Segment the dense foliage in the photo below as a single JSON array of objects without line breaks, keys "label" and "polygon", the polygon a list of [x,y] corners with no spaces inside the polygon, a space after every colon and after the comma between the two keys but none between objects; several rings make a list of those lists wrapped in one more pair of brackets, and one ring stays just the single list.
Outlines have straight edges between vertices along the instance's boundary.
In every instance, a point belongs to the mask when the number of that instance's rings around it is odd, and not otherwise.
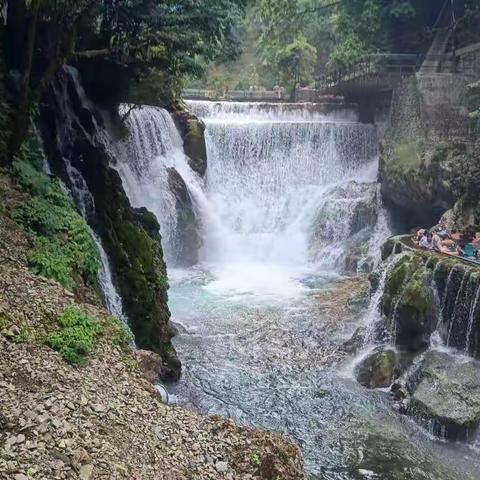
[{"label": "dense foliage", "polygon": [[7,153],[0,156],[2,163],[9,163],[17,155],[22,143],[27,136],[32,108],[41,98],[50,81],[61,66],[67,63],[98,58],[115,63],[128,71],[131,78],[148,77],[157,71],[170,90],[177,89],[183,74],[199,74],[199,65],[194,59],[200,55],[208,61],[218,58],[225,60],[238,54],[238,43],[236,39],[236,22],[242,13],[246,0],[120,0],[113,2],[109,0],[0,0],[0,12],[6,11],[6,23],[0,21],[0,33],[4,41],[3,60],[9,73],[10,86],[14,96]]},{"label": "dense foliage", "polygon": [[[436,23],[445,0],[256,0],[242,30],[243,49],[250,54],[241,58],[242,68],[237,70],[237,63],[229,64],[227,68],[221,69],[216,65],[211,67],[204,83],[211,87],[222,83],[230,88],[244,88],[245,84],[268,88],[279,85],[289,88],[295,83],[314,86],[314,80],[327,71],[342,68],[365,54],[386,52],[422,54],[426,52],[437,30]],[[463,26],[470,32],[479,30],[472,26],[472,19],[480,12],[480,3],[473,0],[467,0],[463,11],[463,2],[455,0],[458,11],[456,20],[459,37]],[[232,70],[237,72],[236,78],[229,75]]]},{"label": "dense foliage", "polygon": [[78,214],[72,201],[66,195],[58,182],[39,171],[32,163],[25,160],[16,160],[13,165],[14,173],[18,182],[29,195],[12,213],[13,218],[23,226],[29,234],[32,242],[32,248],[29,258],[30,266],[35,273],[55,280],[68,289],[78,290],[85,286],[94,287],[99,266],[98,253],[94,242],[83,218]]},{"label": "dense foliage", "polygon": [[101,326],[95,318],[84,313],[74,306],[64,310],[57,318],[57,322],[60,329],[47,335],[44,340],[45,344],[60,353],[66,362],[75,365],[83,365],[86,360],[86,356],[93,350],[95,338],[101,333]]}]

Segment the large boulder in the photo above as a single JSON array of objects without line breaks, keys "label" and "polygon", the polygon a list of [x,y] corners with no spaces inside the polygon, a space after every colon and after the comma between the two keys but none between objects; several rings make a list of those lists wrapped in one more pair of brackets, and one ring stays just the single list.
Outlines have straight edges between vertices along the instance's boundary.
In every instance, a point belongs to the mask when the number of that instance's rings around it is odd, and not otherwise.
[{"label": "large boulder", "polygon": [[432,351],[426,353],[421,363],[410,380],[411,399],[408,411],[424,424],[432,428],[435,434],[447,438],[457,440],[472,440],[480,421],[480,364],[474,360],[469,360],[442,352]]},{"label": "large boulder", "polygon": [[140,349],[141,350],[134,350],[133,353],[138,363],[140,369],[148,381],[154,384],[161,380],[167,379],[171,377],[171,373],[168,365],[165,365],[161,356],[154,352]]}]

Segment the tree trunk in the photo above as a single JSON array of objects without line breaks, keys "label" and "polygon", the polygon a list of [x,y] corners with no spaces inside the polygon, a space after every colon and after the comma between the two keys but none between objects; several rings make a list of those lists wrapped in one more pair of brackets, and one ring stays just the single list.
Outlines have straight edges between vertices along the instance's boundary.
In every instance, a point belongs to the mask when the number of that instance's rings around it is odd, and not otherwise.
[{"label": "tree trunk", "polygon": [[31,12],[27,20],[26,29],[26,36],[23,48],[23,53],[21,75],[22,73],[19,89],[17,105],[8,146],[8,160],[10,164],[18,152],[25,138],[28,131],[30,116],[31,101],[30,88],[30,81],[32,72],[33,60],[35,45],[39,6],[40,0],[32,0],[31,7]]},{"label": "tree trunk", "polygon": [[7,68],[21,70],[22,66],[22,55],[25,38],[25,22],[27,13],[26,11],[25,0],[9,0],[7,7],[7,24],[5,28],[5,43],[6,47],[5,52]]}]

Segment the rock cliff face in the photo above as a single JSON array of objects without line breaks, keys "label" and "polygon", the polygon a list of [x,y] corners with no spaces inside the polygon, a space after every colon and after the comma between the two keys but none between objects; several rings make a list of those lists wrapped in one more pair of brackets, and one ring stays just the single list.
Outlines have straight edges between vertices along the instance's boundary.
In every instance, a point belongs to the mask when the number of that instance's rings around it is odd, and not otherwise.
[{"label": "rock cliff face", "polygon": [[167,291],[168,285],[157,218],[145,209],[134,209],[130,205],[117,172],[109,166],[110,159],[105,146],[100,139],[105,133],[101,115],[84,95],[74,71],[67,69],[60,71],[43,101],[41,120],[44,143],[50,163],[55,172],[70,186],[76,197],[77,202],[101,237],[112,264],[112,268],[117,286],[137,344],[141,348],[152,350],[160,354],[166,366],[166,377],[178,378],[180,374],[180,363],[170,342],[171,336],[169,325],[170,314],[167,303]]},{"label": "rock cliff face", "polygon": [[462,187],[468,170],[468,164],[474,161],[470,156],[471,142],[469,135],[468,113],[465,103],[466,81],[460,74],[434,74],[422,75],[418,74],[402,81],[395,90],[392,99],[390,125],[381,144],[379,176],[382,187],[382,194],[386,204],[392,207],[401,229],[422,225],[429,226],[437,223],[443,213],[454,206],[455,202],[462,196]]}]

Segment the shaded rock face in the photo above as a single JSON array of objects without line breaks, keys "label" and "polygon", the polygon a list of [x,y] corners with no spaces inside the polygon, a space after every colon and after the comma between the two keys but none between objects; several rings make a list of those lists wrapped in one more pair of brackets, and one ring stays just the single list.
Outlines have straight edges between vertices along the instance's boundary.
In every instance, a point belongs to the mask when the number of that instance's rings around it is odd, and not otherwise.
[{"label": "shaded rock face", "polygon": [[392,383],[394,378],[396,358],[395,352],[392,350],[385,350],[383,351],[376,352],[368,356],[357,366],[355,374],[358,382],[362,385],[368,388],[384,388],[389,387]]},{"label": "shaded rock face", "polygon": [[185,153],[189,158],[189,164],[191,168],[201,176],[204,177],[207,167],[207,153],[205,139],[204,135],[205,129],[204,123],[189,111],[184,105],[176,104],[170,110],[184,142],[184,149]]},{"label": "shaded rock face", "polygon": [[181,366],[170,341],[169,322],[170,314],[167,303],[167,291],[168,285],[157,220],[149,210],[132,208],[127,198],[118,173],[109,166],[110,159],[105,147],[98,139],[97,134],[101,131],[102,120],[95,108],[85,97],[73,70],[65,69],[60,72],[50,86],[42,104],[41,118],[42,132],[46,151],[52,168],[71,188],[80,209],[84,210],[88,220],[101,237],[102,242],[111,262],[114,279],[122,299],[123,306],[138,346],[159,353],[167,367],[165,371],[166,378],[179,378]]},{"label": "shaded rock face", "polygon": [[383,199],[386,205],[391,207],[399,230],[405,230],[422,225],[429,226],[436,224],[440,216],[447,210],[451,208],[459,197],[458,190],[458,180],[468,169],[460,169],[456,166],[467,163],[470,141],[468,134],[468,115],[463,105],[467,82],[460,76],[431,75],[418,77],[413,76],[400,82],[393,95],[391,109],[391,125],[387,130],[380,149],[379,177]]},{"label": "shaded rock face", "polygon": [[456,358],[446,353],[430,351],[425,356],[413,375],[409,380],[409,388],[411,392],[411,397],[408,411],[422,422],[429,425],[436,435],[455,440],[472,440],[480,422],[480,364],[473,360],[467,361]]},{"label": "shaded rock face", "polygon": [[201,242],[198,222],[194,212],[193,203],[184,180],[180,175],[175,168],[168,168],[168,185],[176,200],[177,221],[176,230],[177,245],[175,264],[179,266],[190,266],[198,263],[198,252]]}]

